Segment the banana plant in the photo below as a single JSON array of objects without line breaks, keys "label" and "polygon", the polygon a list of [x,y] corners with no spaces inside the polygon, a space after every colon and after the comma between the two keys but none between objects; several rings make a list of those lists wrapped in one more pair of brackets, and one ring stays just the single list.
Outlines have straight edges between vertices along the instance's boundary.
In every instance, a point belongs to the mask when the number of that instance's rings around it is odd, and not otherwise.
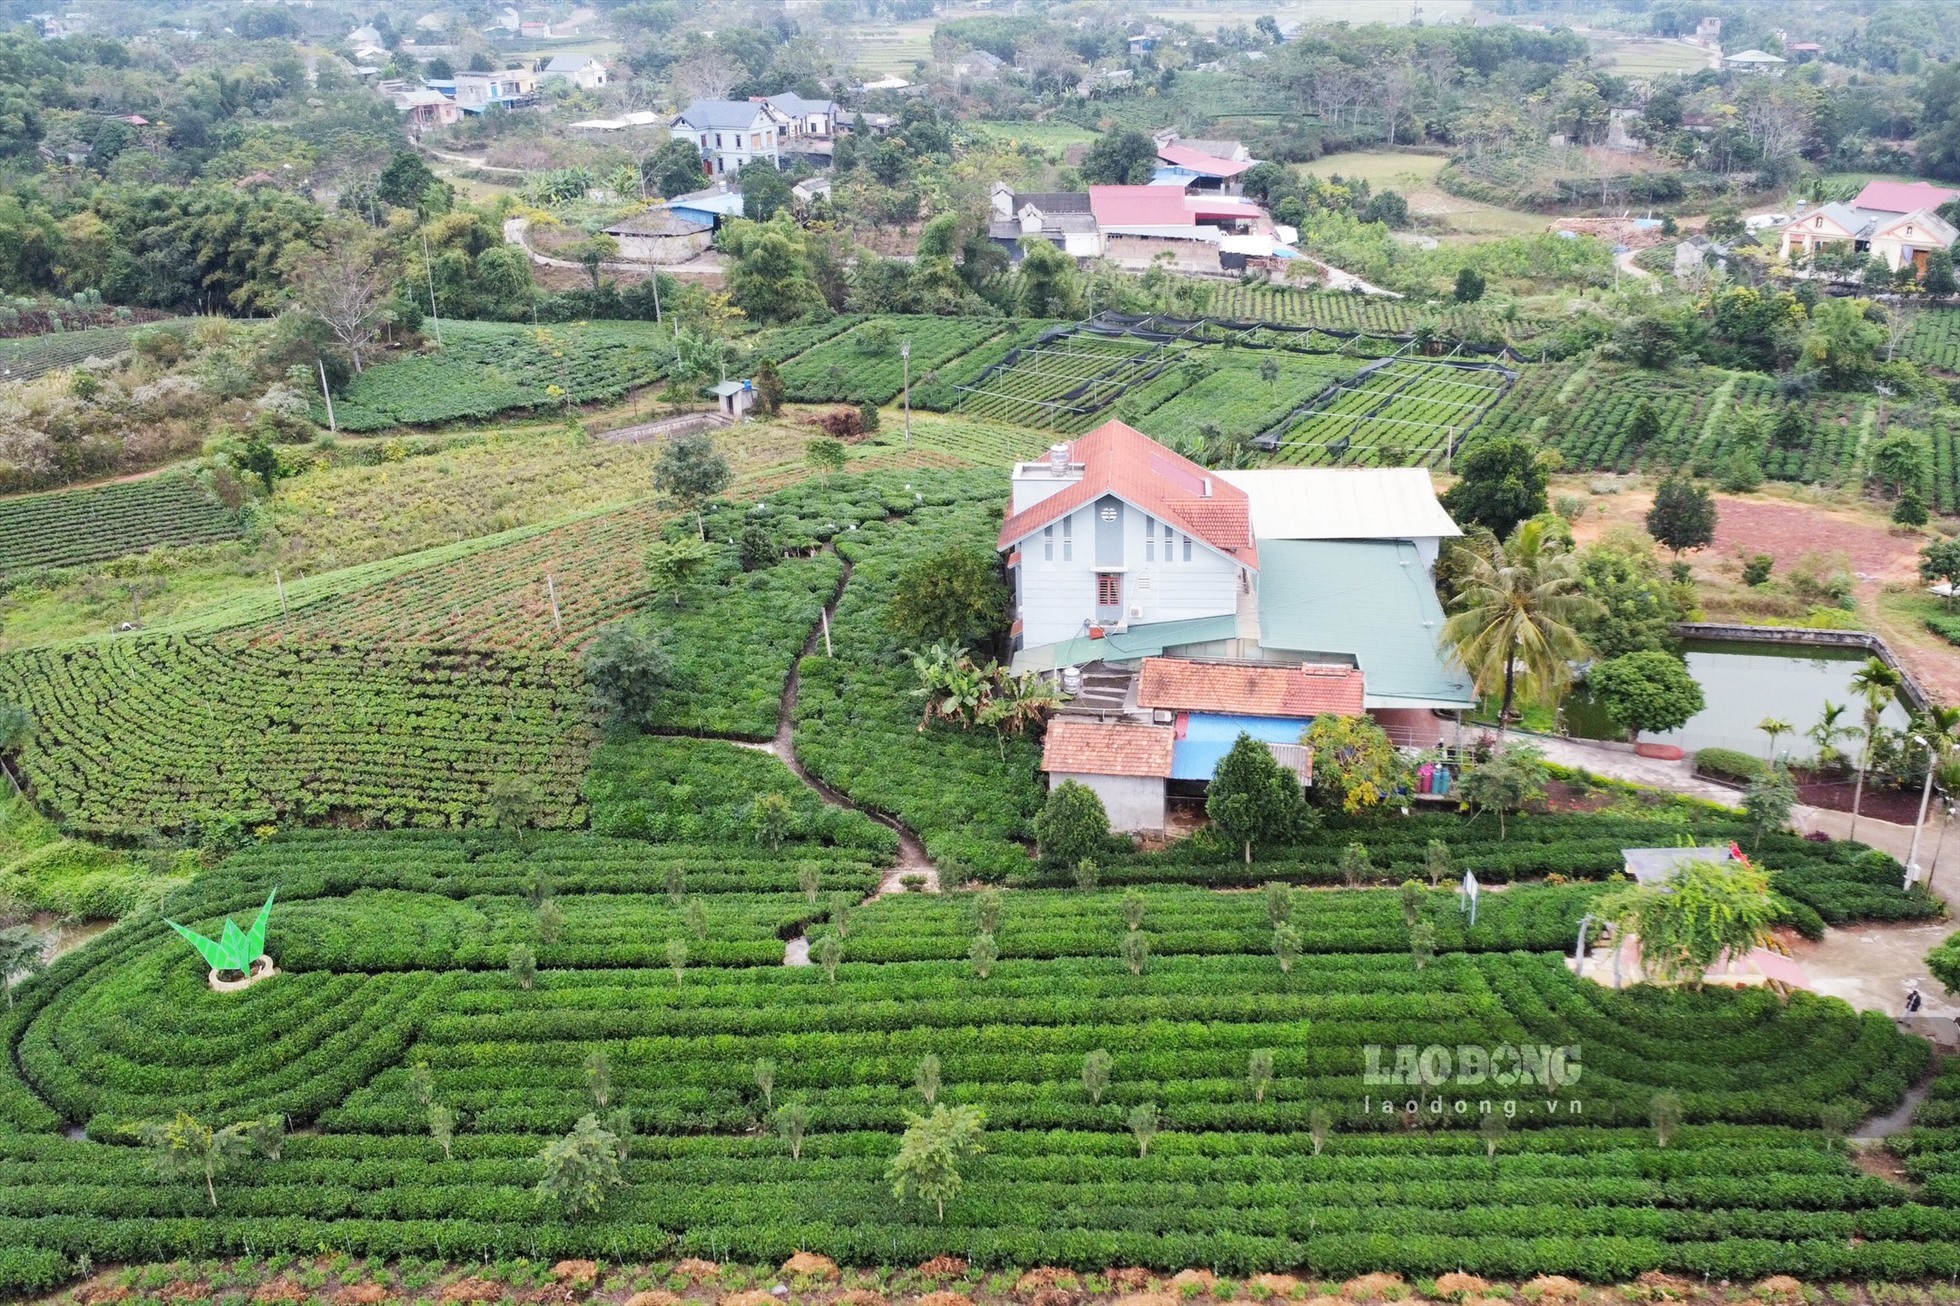
[{"label": "banana plant", "polygon": [[209,939],[178,923],[166,920],[167,924],[194,947],[214,971],[232,971],[247,973],[253,961],[263,952],[269,916],[276,893],[276,886],[271,892],[249,931],[242,931],[227,917],[220,939]]}]

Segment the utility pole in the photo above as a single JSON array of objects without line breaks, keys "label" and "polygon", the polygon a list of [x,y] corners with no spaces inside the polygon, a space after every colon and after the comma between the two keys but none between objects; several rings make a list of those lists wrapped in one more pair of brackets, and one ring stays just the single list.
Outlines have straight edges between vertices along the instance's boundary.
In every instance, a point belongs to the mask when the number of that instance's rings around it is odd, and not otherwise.
[{"label": "utility pole", "polygon": [[316,364],[318,369],[323,398],[325,404],[331,431],[337,434],[337,428],[331,396],[327,381],[323,360],[316,355]]},{"label": "utility pole", "polygon": [[421,237],[424,254],[425,266],[430,302],[431,321],[434,327],[436,341],[439,347],[443,345],[433,281],[432,265],[425,231]]},{"label": "utility pole", "polygon": [[910,402],[909,393],[909,361],[911,346],[909,337],[901,342],[900,349],[903,369],[904,417],[905,447],[909,455],[911,443]]},{"label": "utility pole", "polygon": [[1909,888],[1919,877],[1919,868],[1916,860],[1934,781],[1938,755],[1933,743],[1914,735],[1911,741],[1921,743],[1927,750],[1927,773],[1907,858],[1905,887]]}]

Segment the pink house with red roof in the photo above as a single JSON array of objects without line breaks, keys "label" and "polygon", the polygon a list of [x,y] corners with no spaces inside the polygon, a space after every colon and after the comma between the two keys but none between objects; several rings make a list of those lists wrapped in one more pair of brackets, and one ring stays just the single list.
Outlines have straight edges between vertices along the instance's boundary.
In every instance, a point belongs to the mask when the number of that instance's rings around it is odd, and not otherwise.
[{"label": "pink house with red roof", "polygon": [[1936,214],[1939,207],[1960,196],[1960,192],[1922,182],[1906,183],[1874,180],[1849,203],[1829,203],[1796,217],[1782,228],[1780,258],[1804,258],[1830,247],[1849,243],[1855,252],[1877,256],[1895,271],[1910,262],[1923,274],[1931,252],[1949,249],[1960,236],[1960,232]]}]

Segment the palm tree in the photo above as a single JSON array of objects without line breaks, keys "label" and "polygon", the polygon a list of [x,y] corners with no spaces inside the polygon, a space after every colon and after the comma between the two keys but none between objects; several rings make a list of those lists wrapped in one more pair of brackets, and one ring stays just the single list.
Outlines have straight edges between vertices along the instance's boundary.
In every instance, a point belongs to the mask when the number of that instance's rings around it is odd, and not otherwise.
[{"label": "palm tree", "polygon": [[1794,727],[1788,722],[1772,716],[1761,720],[1756,728],[1766,734],[1769,740],[1766,762],[1774,762],[1776,740],[1781,734],[1793,732]]},{"label": "palm tree", "polygon": [[1884,709],[1903,682],[1899,673],[1874,656],[1851,678],[1851,688],[1865,700],[1863,747],[1854,790],[1854,805],[1847,839],[1854,839],[1862,798],[1862,790],[1873,753],[1880,721]]},{"label": "palm tree", "polygon": [[1829,768],[1842,760],[1842,753],[1836,746],[1838,741],[1856,733],[1853,728],[1840,725],[1840,721],[1848,706],[1831,703],[1827,698],[1824,702],[1821,719],[1807,731],[1807,737],[1818,746],[1817,764],[1821,768]]},{"label": "palm tree", "polygon": [[1546,518],[1534,518],[1521,524],[1509,540],[1485,553],[1474,553],[1454,604],[1457,611],[1445,624],[1443,637],[1472,677],[1480,694],[1487,696],[1501,689],[1500,728],[1509,720],[1517,691],[1539,700],[1551,699],[1571,682],[1570,663],[1586,656],[1587,646],[1575,627],[1598,610],[1598,603],[1583,593],[1576,562]]}]

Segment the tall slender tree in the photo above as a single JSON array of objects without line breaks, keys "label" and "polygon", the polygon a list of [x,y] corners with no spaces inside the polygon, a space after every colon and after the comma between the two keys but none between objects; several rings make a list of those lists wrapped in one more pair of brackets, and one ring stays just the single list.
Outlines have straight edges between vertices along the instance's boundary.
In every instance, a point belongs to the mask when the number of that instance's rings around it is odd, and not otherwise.
[{"label": "tall slender tree", "polygon": [[1902,684],[1901,674],[1874,656],[1852,677],[1851,687],[1864,701],[1864,720],[1863,744],[1854,792],[1854,802],[1851,823],[1846,837],[1854,839],[1862,801],[1862,794],[1883,712]]},{"label": "tall slender tree", "polygon": [[1534,699],[1550,699],[1571,682],[1570,664],[1587,653],[1577,627],[1597,610],[1597,603],[1583,592],[1577,565],[1547,518],[1534,518],[1521,524],[1509,540],[1473,557],[1464,573],[1455,604],[1457,611],[1445,624],[1443,637],[1474,680],[1480,694],[1501,693],[1500,725],[1509,720],[1519,690]]}]

